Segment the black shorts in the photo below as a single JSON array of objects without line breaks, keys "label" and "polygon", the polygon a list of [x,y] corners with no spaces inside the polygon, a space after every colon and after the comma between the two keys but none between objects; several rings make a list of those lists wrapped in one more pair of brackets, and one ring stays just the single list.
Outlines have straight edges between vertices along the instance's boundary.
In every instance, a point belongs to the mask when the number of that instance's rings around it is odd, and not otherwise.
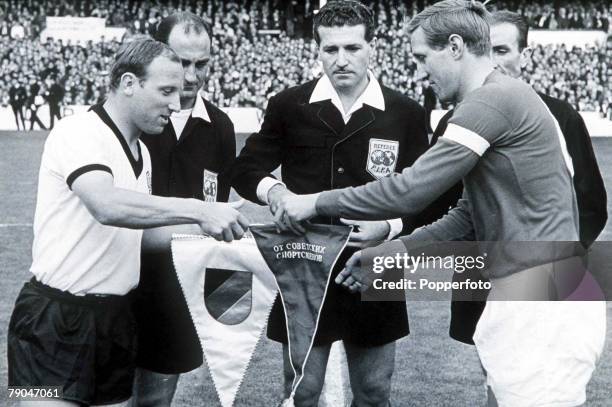
[{"label": "black shorts", "polygon": [[119,403],[131,398],[134,377],[136,349],[135,324],[128,297],[113,295],[101,296],[95,295],[77,296],[42,284],[33,279],[24,285],[16,301],[8,331],[8,386],[62,386],[64,399],[86,405]]},{"label": "black shorts", "polygon": [[[347,248],[340,256],[333,270],[322,309],[317,332],[314,343],[315,346],[328,345],[338,340],[342,340],[358,346],[369,347],[380,346],[409,335],[409,327],[405,301],[361,301],[360,293],[352,293],[334,282],[335,277],[342,269],[350,257],[356,250]],[[287,340],[284,310],[279,296],[277,296],[271,311],[268,323],[267,335],[269,339],[286,344]]]},{"label": "black shorts", "polygon": [[137,322],[138,344],[137,367],[165,374],[176,374],[191,371],[203,364],[203,354],[198,336],[190,315],[189,310],[174,268],[170,251],[166,250],[159,252],[142,252],[140,283],[132,298],[134,314]]}]

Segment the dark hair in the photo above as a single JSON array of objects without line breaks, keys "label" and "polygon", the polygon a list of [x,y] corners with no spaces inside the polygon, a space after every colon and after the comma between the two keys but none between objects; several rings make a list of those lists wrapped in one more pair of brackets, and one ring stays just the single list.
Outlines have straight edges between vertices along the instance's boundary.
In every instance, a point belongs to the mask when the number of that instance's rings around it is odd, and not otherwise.
[{"label": "dark hair", "polygon": [[153,35],[153,38],[168,45],[168,41],[171,31],[178,25],[183,25],[185,34],[189,33],[192,29],[197,35],[202,32],[206,32],[209,38],[212,39],[212,32],[210,24],[200,17],[188,11],[174,13],[161,20],[156,29]]},{"label": "dark hair", "polygon": [[339,0],[335,1],[331,1],[321,8],[314,18],[313,31],[314,38],[317,44],[321,43],[318,31],[319,26],[328,27],[355,26],[363,24],[365,27],[365,39],[368,43],[374,38],[375,22],[374,15],[370,8],[356,0]]},{"label": "dark hair", "polygon": [[489,24],[490,14],[482,3],[478,1],[456,0],[445,0],[427,7],[410,21],[407,29],[410,34],[420,27],[423,29],[428,45],[436,49],[442,49],[447,46],[449,37],[454,34],[461,36],[468,49],[477,56],[489,55],[491,49]]},{"label": "dark hair", "polygon": [[123,74],[129,72],[134,74],[140,81],[144,81],[146,78],[147,69],[153,60],[159,56],[163,56],[175,62],[180,63],[180,60],[171,48],[160,42],[149,38],[125,42],[119,49],[115,55],[115,59],[110,71],[110,86],[111,90],[116,90],[119,86]]},{"label": "dark hair", "polygon": [[528,33],[529,29],[527,21],[523,16],[517,13],[510,11],[506,10],[502,10],[491,13],[491,21],[492,25],[504,23],[508,23],[513,25],[517,28],[518,32],[518,43],[519,51],[521,51],[527,47],[528,43],[527,44]]}]

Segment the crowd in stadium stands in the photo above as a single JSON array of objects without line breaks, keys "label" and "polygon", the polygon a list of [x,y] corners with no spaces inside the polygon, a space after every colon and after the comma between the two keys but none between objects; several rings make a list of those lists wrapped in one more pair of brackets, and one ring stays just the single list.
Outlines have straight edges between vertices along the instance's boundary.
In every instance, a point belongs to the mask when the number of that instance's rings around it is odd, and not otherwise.
[{"label": "crowd in stadium stands", "polygon": [[160,19],[175,11],[188,10],[199,15],[203,14],[212,20],[227,27],[241,26],[248,27],[247,31],[252,33],[260,29],[284,30],[291,36],[302,36],[307,35],[305,28],[311,27],[313,11],[315,7],[314,1],[256,0],[230,1],[223,0],[177,1],[158,1],[140,0],[136,1],[110,0],[91,1],[87,0],[66,0],[62,1],[52,0],[35,1],[31,0],[2,0],[0,4],[0,15],[5,16],[0,23],[0,34],[35,37],[43,30],[46,16],[104,17],[108,26],[124,27],[134,33],[150,33]]},{"label": "crowd in stadium stands", "polygon": [[[105,18],[108,26],[126,27],[134,32],[146,33],[151,31],[161,18],[176,10],[190,10],[198,14],[204,14],[214,20],[229,23],[247,25],[254,29],[282,29],[291,37],[309,36],[313,12],[319,1],[315,0],[194,0],[101,0],[97,1],[83,0],[1,0],[0,5],[0,32],[33,37],[44,28],[46,16],[89,16]],[[552,29],[591,29],[609,31],[612,14],[612,3],[608,0],[494,0],[487,5],[492,9],[507,9],[517,11],[527,17],[531,26],[535,28]],[[372,5],[380,21],[382,15],[387,14],[394,10],[403,10],[408,17],[436,0],[363,0],[367,4]]]},{"label": "crowd in stadium stands", "polygon": [[567,0],[548,1],[540,0],[494,0],[491,4],[492,8],[514,10],[527,17],[530,27],[542,29],[578,29],[601,30],[609,32],[610,26],[610,17],[612,17],[612,3],[608,0],[573,1]]},{"label": "crowd in stadium stands", "polygon": [[[248,0],[239,2],[216,0],[193,2],[180,0],[172,2],[105,0],[95,2],[85,1],[11,1],[0,1],[3,19],[0,23],[0,100],[3,106],[21,104],[32,116],[39,104],[59,97],[64,105],[88,105],[104,100],[108,79],[107,72],[113,54],[119,46],[118,42],[78,44],[50,40],[42,43],[37,37],[44,26],[44,16],[96,16],[106,18],[109,25],[127,26],[129,34],[149,33],[161,17],[174,10],[187,10],[206,15],[213,27],[213,52],[208,79],[203,91],[212,102],[223,107],[249,106],[264,108],[268,98],[278,91],[314,78],[322,72],[316,56],[316,46],[310,37],[314,1]],[[612,118],[612,44],[594,48],[567,48],[563,46],[537,46],[532,61],[526,68],[525,77],[536,89],[568,101],[580,111],[598,111]],[[425,85],[418,79],[415,65],[406,46],[407,40],[402,29],[404,17],[412,15],[428,1],[379,1],[369,1],[376,13],[379,27],[377,47],[372,68],[377,77],[388,86],[397,89],[422,102]],[[532,25],[538,26],[548,18],[547,28],[566,28],[561,16],[581,16],[583,27],[570,24],[567,28],[591,28],[597,26],[584,21],[593,21],[601,15],[608,19],[612,12],[612,6],[603,1],[571,2],[559,1],[559,9],[553,9],[550,1],[502,0],[490,3],[496,7],[519,10],[528,16]],[[609,27],[602,23],[602,29]]]}]

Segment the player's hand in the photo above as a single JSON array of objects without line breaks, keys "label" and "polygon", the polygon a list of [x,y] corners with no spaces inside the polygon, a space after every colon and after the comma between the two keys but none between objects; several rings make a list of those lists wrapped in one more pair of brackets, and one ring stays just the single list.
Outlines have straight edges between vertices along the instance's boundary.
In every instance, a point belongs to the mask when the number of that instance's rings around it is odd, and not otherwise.
[{"label": "player's hand", "polygon": [[374,273],[369,272],[361,267],[362,251],[357,251],[349,258],[344,269],[336,276],[335,283],[341,285],[353,293],[366,291],[370,287],[375,277]]},{"label": "player's hand", "polygon": [[349,241],[348,246],[351,247],[363,248],[373,246],[385,241],[389,234],[390,230],[390,224],[386,221],[360,221],[341,218],[340,220],[343,224],[355,226],[349,237]]},{"label": "player's hand", "polygon": [[300,222],[308,220],[316,215],[316,201],[319,194],[310,194],[308,195],[286,195],[281,198],[274,216],[274,222],[279,230],[284,231],[290,230],[296,233],[301,234],[305,233],[305,229]]},{"label": "player's hand", "polygon": [[291,195],[296,195],[290,191],[282,184],[278,183],[269,190],[267,195],[269,208],[272,215],[275,215],[280,203],[284,196]]},{"label": "player's hand", "polygon": [[242,238],[249,226],[249,221],[237,210],[243,205],[244,200],[230,203],[203,203],[202,215],[198,224],[203,232],[211,236],[217,240],[222,240],[228,242],[233,240]]},{"label": "player's hand", "polygon": [[[297,196],[296,194],[288,190],[285,186],[281,184],[277,184],[272,187],[268,192],[268,201],[270,210],[273,216],[276,215],[280,207],[284,205],[283,203],[286,198],[293,196]],[[277,225],[277,231],[279,232],[289,230],[296,234],[300,235],[306,233],[302,225],[298,223],[295,224],[291,223],[287,223],[289,224]]]}]

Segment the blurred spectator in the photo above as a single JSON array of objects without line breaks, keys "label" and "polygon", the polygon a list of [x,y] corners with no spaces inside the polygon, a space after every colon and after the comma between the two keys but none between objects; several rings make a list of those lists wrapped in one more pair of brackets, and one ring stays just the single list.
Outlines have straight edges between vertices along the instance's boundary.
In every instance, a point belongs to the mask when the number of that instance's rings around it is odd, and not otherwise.
[{"label": "blurred spectator", "polygon": [[18,21],[14,21],[10,28],[10,38],[16,40],[21,39],[25,37],[25,29],[23,25]]},{"label": "blurred spectator", "polygon": [[54,126],[54,118],[61,119],[60,108],[65,92],[62,86],[59,84],[55,75],[47,77],[46,86],[45,98],[49,107],[50,121],[49,129],[52,129]]},{"label": "blurred spectator", "polygon": [[610,19],[609,17],[605,17],[601,10],[597,10],[595,15],[593,18],[592,28],[597,30],[601,30],[607,32],[609,32]]},{"label": "blurred spectator", "polygon": [[44,93],[44,89],[43,89],[34,76],[30,80],[29,95],[27,103],[28,107],[28,114],[30,122],[30,131],[34,129],[34,125],[37,124],[40,129],[45,130],[47,129],[38,116],[38,111],[40,107],[44,104],[44,99],[42,95]]},{"label": "blurred spectator", "polygon": [[4,20],[0,22],[0,37],[8,37],[10,33],[10,28],[8,22],[9,21]]},{"label": "blurred spectator", "polygon": [[12,76],[11,85],[8,92],[9,96],[9,103],[12,109],[14,114],[17,127],[18,130],[25,130],[24,108],[27,98],[27,93],[22,83],[18,80],[16,76]]},{"label": "blurred spectator", "polygon": [[17,125],[17,130],[25,130],[25,119],[23,109],[26,103],[28,96],[25,87],[21,82],[16,79],[13,79],[12,84],[9,90],[9,102],[15,116],[15,122]]}]

